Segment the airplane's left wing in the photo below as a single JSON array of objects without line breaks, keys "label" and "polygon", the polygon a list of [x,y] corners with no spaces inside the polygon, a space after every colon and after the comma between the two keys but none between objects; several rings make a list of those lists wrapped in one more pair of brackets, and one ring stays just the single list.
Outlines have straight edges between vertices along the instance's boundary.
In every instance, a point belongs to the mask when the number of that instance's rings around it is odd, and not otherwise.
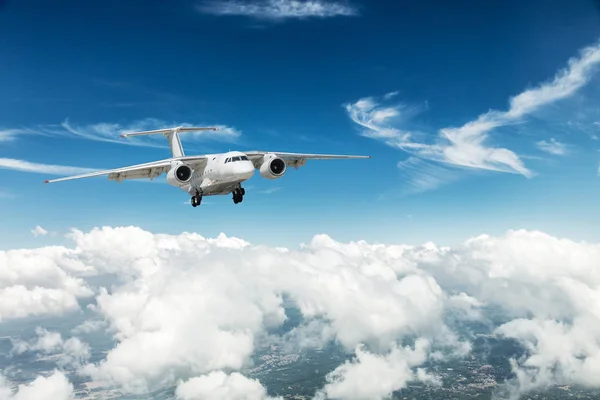
[{"label": "airplane's left wing", "polygon": [[108,180],[115,180],[120,181],[130,179],[141,179],[146,178],[153,179],[165,172],[168,172],[171,167],[171,163],[180,159],[194,169],[194,167],[205,162],[206,156],[189,156],[187,157],[173,158],[141,164],[134,165],[115,169],[104,170],[73,176],[66,177],[50,180],[46,180],[45,183],[51,183],[70,180],[94,177],[108,175]]},{"label": "airplane's left wing", "polygon": [[321,160],[338,159],[360,159],[371,158],[370,156],[354,155],[344,155],[322,154],[308,154],[300,153],[278,152],[255,151],[251,151],[245,153],[252,162],[257,161],[266,154],[273,154],[285,160],[287,165],[297,167],[305,164],[306,160],[311,159]]}]

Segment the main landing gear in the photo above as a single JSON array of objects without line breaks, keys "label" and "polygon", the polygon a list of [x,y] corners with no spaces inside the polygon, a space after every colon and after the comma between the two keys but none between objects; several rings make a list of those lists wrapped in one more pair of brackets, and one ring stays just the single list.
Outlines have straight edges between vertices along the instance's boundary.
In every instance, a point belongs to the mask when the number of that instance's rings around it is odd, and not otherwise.
[{"label": "main landing gear", "polygon": [[200,205],[202,200],[202,193],[201,193],[197,191],[195,195],[191,197],[191,205],[194,207],[196,207]]},{"label": "main landing gear", "polygon": [[234,204],[237,204],[243,201],[243,197],[245,194],[245,189],[240,187],[235,189],[232,191],[233,199]]}]

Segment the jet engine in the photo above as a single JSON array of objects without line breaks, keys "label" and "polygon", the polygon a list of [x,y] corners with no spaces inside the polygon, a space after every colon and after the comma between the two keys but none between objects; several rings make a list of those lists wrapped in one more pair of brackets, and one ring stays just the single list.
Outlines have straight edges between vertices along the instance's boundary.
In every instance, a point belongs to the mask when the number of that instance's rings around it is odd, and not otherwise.
[{"label": "jet engine", "polygon": [[282,177],[286,171],[286,162],[282,158],[278,157],[274,154],[265,154],[263,157],[263,161],[260,167],[260,173],[263,178],[270,179],[277,179]]},{"label": "jet engine", "polygon": [[180,162],[176,162],[178,163],[173,163],[171,169],[168,171],[166,179],[168,183],[174,186],[181,186],[189,182],[192,178],[193,174],[193,170],[187,165]]}]

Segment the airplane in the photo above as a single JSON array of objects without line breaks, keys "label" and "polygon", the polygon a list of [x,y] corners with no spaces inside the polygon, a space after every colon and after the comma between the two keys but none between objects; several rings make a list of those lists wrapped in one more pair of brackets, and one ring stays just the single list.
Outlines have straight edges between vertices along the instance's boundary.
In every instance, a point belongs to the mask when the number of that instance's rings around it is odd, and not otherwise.
[{"label": "airplane", "polygon": [[297,170],[299,166],[304,166],[307,159],[346,159],[371,158],[368,156],[307,154],[280,152],[254,151],[245,152],[231,151],[225,153],[185,156],[179,135],[180,132],[203,131],[219,131],[217,127],[180,127],[120,134],[121,138],[146,135],[163,134],[168,140],[172,155],[171,158],[109,170],[105,170],[44,181],[50,183],[70,180],[108,175],[108,180],[115,180],[120,184],[123,180],[148,178],[152,180],[166,172],[166,180],[168,184],[181,189],[191,196],[191,204],[194,208],[200,205],[204,196],[223,195],[232,194],[234,204],[242,203],[246,190],[240,185],[252,177],[257,168],[262,177],[272,180],[281,178],[287,170],[287,166],[292,166]]}]

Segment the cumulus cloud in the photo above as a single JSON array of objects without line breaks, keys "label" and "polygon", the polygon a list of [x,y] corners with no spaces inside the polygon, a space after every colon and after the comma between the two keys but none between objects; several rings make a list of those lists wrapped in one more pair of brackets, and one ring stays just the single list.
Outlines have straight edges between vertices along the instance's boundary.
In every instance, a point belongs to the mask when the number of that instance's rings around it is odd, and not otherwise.
[{"label": "cumulus cloud", "polygon": [[98,331],[106,327],[105,321],[100,320],[87,320],[82,323],[78,325],[70,331],[73,334],[80,334],[82,333],[87,334]]},{"label": "cumulus cloud", "polygon": [[536,142],[536,146],[541,150],[550,154],[555,155],[565,155],[567,152],[567,144],[562,143],[551,137],[549,141],[543,140]]},{"label": "cumulus cloud", "polygon": [[222,16],[244,16],[261,19],[277,20],[290,19],[323,18],[329,18],[339,16],[354,16],[358,14],[357,9],[347,4],[326,0],[308,0],[304,1],[294,0],[262,0],[248,1],[237,0],[233,1],[204,1],[196,7],[200,12]]},{"label": "cumulus cloud", "polygon": [[0,373],[0,400],[70,400],[74,399],[74,390],[73,386],[62,372],[54,370],[53,374],[47,377],[40,376],[30,383],[26,385],[18,385],[17,391],[13,392],[7,379]]},{"label": "cumulus cloud", "polygon": [[195,377],[179,384],[175,393],[177,399],[182,400],[193,400],[197,399],[216,400],[264,400],[271,399],[284,400],[280,397],[275,398],[267,396],[267,392],[258,380],[248,378],[240,374],[235,372],[228,374],[221,371],[215,371],[200,377]]},{"label": "cumulus cloud", "polygon": [[435,378],[429,375],[422,369],[414,370],[413,367],[423,364],[427,358],[430,343],[424,339],[418,339],[413,349],[409,347],[403,348],[394,347],[390,353],[384,356],[380,356],[364,351],[360,346],[356,350],[356,359],[350,362],[346,362],[327,375],[327,382],[324,388],[315,396],[315,400],[326,399],[382,399],[387,397],[394,391],[404,388],[408,382],[418,380],[440,384]]},{"label": "cumulus cloud", "polygon": [[72,258],[72,252],[67,249],[56,247],[49,247],[40,249],[0,251],[0,321],[7,318],[20,318],[32,315],[57,315],[78,309],[78,298],[90,297],[94,294],[82,278],[73,276],[72,273],[82,273],[89,272],[90,268],[84,265],[79,261]]},{"label": "cumulus cloud", "polygon": [[[373,97],[367,97],[346,105],[347,113],[352,120],[363,128],[362,135],[379,140],[389,145],[403,150],[412,155],[420,158],[464,167],[520,174],[531,178],[533,173],[516,153],[506,148],[493,146],[489,142],[488,133],[496,128],[510,124],[523,122],[525,117],[545,106],[571,96],[584,85],[588,83],[600,64],[600,43],[581,50],[579,55],[569,60],[567,67],[559,71],[552,80],[518,94],[510,99],[509,109],[505,111],[490,110],[460,127],[443,127],[434,141],[427,140],[428,135],[397,128],[402,120],[408,117],[406,107],[400,104],[389,104],[390,94],[383,97],[383,102]],[[538,144],[543,150],[561,154],[565,151],[559,142],[539,142]]]},{"label": "cumulus cloud", "polygon": [[[374,259],[371,267],[365,266],[362,250],[377,248],[361,243],[358,248],[337,243],[326,236],[318,236],[301,251],[254,246],[243,240],[222,235],[214,239],[208,239],[196,234],[158,235],[133,227],[111,229],[107,227],[86,233],[75,230],[70,236],[76,244],[73,252],[82,265],[92,265],[97,274],[116,274],[122,282],[109,290],[101,288],[94,309],[105,321],[118,343],[100,363],[86,365],[81,371],[95,379],[113,381],[129,391],[140,393],[177,382],[175,378],[189,379],[220,370],[240,370],[246,367],[264,330],[281,325],[287,319],[283,305],[284,294],[294,302],[307,321],[282,340],[304,339],[297,346],[321,346],[334,339],[351,352],[363,342],[375,351],[389,352],[397,338],[409,334],[436,338],[437,332],[442,331],[443,292],[432,277],[406,271],[388,261],[382,264]],[[397,279],[397,272],[407,275]]]},{"label": "cumulus cloud", "polygon": [[[39,288],[86,288],[76,277],[70,284],[54,267],[78,276],[107,275],[114,277],[109,286],[99,288],[92,309],[97,317],[73,330],[73,334],[105,327],[117,343],[99,362],[85,362],[86,344],[40,329],[37,339],[15,345],[16,350],[70,355],[79,372],[96,380],[112,382],[127,392],[140,393],[168,386],[177,386],[176,395],[181,399],[200,397],[209,392],[217,399],[236,399],[243,395],[266,400],[264,384],[247,376],[256,349],[275,343],[287,351],[322,347],[334,343],[353,358],[334,369],[315,396],[345,399],[382,399],[413,381],[436,386],[441,382],[427,365],[467,355],[472,348],[459,329],[460,323],[472,321],[493,327],[492,335],[518,340],[527,351],[523,357],[511,360],[516,378],[509,385],[518,393],[558,383],[599,387],[600,343],[600,273],[596,267],[600,258],[600,245],[561,239],[536,231],[512,230],[501,236],[480,235],[453,247],[441,247],[429,242],[421,246],[370,244],[364,241],[341,243],[326,235],[318,235],[298,249],[270,248],[221,234],[213,240],[192,232],[176,235],[154,234],[136,227],[100,228],[87,232],[72,230],[73,248],[55,247],[28,250],[27,257],[37,259],[41,273],[9,279],[27,284],[36,279]],[[286,333],[275,333],[289,318],[285,308],[294,307],[302,318]],[[500,322],[493,322],[486,313],[490,306],[502,311]],[[0,283],[21,271],[16,267],[13,272],[0,276]]]},{"label": "cumulus cloud", "polygon": [[37,340],[31,341],[17,340],[13,341],[13,345],[12,354],[21,354],[27,352],[39,352],[58,356],[58,363],[61,367],[68,366],[72,368],[77,368],[89,358],[91,349],[89,345],[75,336],[63,341],[62,335],[57,332],[52,332],[40,327],[36,327]]}]

